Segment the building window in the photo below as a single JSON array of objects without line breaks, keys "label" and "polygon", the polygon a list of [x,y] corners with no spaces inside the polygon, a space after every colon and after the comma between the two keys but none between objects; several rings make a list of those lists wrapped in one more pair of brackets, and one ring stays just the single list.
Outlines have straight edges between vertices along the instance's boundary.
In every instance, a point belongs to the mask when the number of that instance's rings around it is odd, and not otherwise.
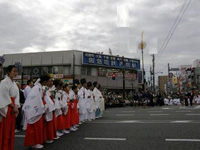
[{"label": "building window", "polygon": [[81,70],[81,75],[86,75],[86,67],[83,67],[82,65]]},{"label": "building window", "polygon": [[91,76],[91,67],[87,67],[87,75],[90,76]]},{"label": "building window", "polygon": [[54,66],[53,69],[53,74],[63,74],[63,66]]},{"label": "building window", "polygon": [[48,67],[42,67],[42,74],[47,74],[48,72]]},{"label": "building window", "polygon": [[103,68],[98,68],[98,76],[106,77],[107,71],[107,69]]},{"label": "building window", "polygon": [[52,74],[53,70],[52,72],[52,67],[49,66],[48,69],[48,73],[51,74]]}]

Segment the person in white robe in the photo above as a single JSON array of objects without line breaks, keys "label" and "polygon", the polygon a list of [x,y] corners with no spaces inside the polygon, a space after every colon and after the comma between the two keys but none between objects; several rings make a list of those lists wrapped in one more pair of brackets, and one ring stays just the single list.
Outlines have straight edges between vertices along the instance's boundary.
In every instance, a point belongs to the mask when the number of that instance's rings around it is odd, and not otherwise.
[{"label": "person in white robe", "polygon": [[[25,89],[24,90],[24,94],[25,100],[26,100],[33,86],[33,81],[32,80],[28,80],[27,83],[27,85]],[[23,115],[23,121],[22,122],[23,126],[23,130],[26,130],[27,126],[27,121],[26,123],[25,115]],[[23,114],[24,114],[24,113],[23,112]]]},{"label": "person in white robe", "polygon": [[[4,80],[1,81],[0,88],[0,112],[1,116],[6,117],[7,113],[8,107],[9,106],[13,107],[15,110],[16,112],[17,110],[20,106],[19,97],[19,93],[18,88],[15,81],[12,80],[14,79],[10,78],[12,77],[6,76]],[[11,98],[9,97],[14,97],[15,99],[15,108],[12,104]]]},{"label": "person in white robe", "polygon": [[[26,122],[28,123],[25,137],[24,144],[26,146],[32,146],[32,148],[34,148],[38,149],[43,148],[43,145],[42,145],[44,141],[43,136],[43,123],[44,119],[43,116],[46,110],[47,106],[44,101],[45,93],[43,89],[43,86],[46,86],[49,80],[50,80],[50,76],[48,75],[42,75],[36,82],[34,87],[33,87],[26,100],[23,106],[23,108],[25,115]],[[35,132],[33,135],[33,131]]]},{"label": "person in white robe", "polygon": [[[80,108],[79,98],[80,98],[79,94],[78,94],[82,86],[81,85],[79,80],[77,79],[76,78],[73,82],[74,85],[77,86],[77,99],[78,101],[77,105],[78,113]],[[79,125],[81,125],[82,124],[79,120]],[[80,114],[78,115],[80,116]],[[75,96],[75,93],[74,94]],[[81,117],[79,117],[79,118],[80,118]],[[78,126],[78,125],[77,124],[77,126]]]},{"label": "person in white robe", "polygon": [[87,88],[86,90],[87,84],[86,80],[87,79],[83,78],[79,81],[81,81],[81,85],[82,85],[81,89],[78,91],[79,101],[79,105],[80,109],[79,107],[80,120],[81,124],[83,122],[85,122],[86,118],[87,120],[86,115],[86,96],[87,96],[86,94],[87,90],[86,92]]},{"label": "person in white robe", "polygon": [[24,94],[25,100],[27,98],[33,86],[33,81],[32,80],[28,80],[27,83],[27,85],[25,89],[24,90]]},{"label": "person in white robe", "polygon": [[88,82],[87,84],[88,90],[88,95],[87,93],[88,97],[87,99],[87,103],[86,107],[87,105],[87,110],[89,118],[89,121],[96,119],[95,118],[96,105],[95,104],[93,92],[93,86],[92,82]]},{"label": "person in white robe", "polygon": [[103,107],[101,105],[102,102],[104,105],[103,98],[103,97],[101,93],[98,89],[99,85],[98,82],[94,82],[93,84],[94,86],[93,95],[94,93],[94,98],[96,105],[96,118],[98,118],[102,117],[101,114],[102,116]]},{"label": "person in white robe", "polygon": [[18,73],[16,66],[12,65],[11,65],[7,67],[7,75],[4,80],[1,81],[0,88],[0,122],[1,120],[0,127],[0,149],[4,150],[5,149],[13,150],[14,148],[14,141],[15,127],[16,117],[18,114],[18,108],[20,107],[19,96],[19,91],[17,86],[14,80]]},{"label": "person in white robe", "polygon": [[70,132],[66,130],[64,128],[63,122],[64,124],[63,115],[66,115],[68,111],[68,107],[66,102],[64,98],[62,97],[64,97],[63,92],[63,82],[59,79],[55,79],[54,81],[54,85],[56,89],[55,97],[54,101],[55,99],[55,115],[57,119],[57,136],[59,137],[65,134],[67,134]]},{"label": "person in white robe", "polygon": [[101,89],[101,85],[99,84],[98,88],[100,96],[100,106],[99,104],[100,108],[100,117],[104,116],[103,115],[103,113],[105,109],[105,102],[102,92],[100,91]]}]

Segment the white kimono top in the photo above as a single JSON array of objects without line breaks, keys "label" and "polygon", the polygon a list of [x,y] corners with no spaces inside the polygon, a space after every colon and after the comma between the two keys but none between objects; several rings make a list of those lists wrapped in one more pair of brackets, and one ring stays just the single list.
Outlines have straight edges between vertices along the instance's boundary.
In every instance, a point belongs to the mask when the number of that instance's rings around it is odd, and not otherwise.
[{"label": "white kimono top", "polygon": [[46,109],[45,120],[47,121],[51,121],[53,118],[53,112],[55,109],[55,105],[51,98],[52,93],[52,89],[50,89],[46,87],[45,90],[45,95],[44,99],[46,103],[47,108]]},{"label": "white kimono top", "polygon": [[92,96],[89,98],[90,104],[90,112],[92,112],[96,110],[96,104],[95,104],[93,91],[89,90],[88,91],[89,96]]},{"label": "white kimono top", "polygon": [[23,106],[23,109],[25,113],[25,118],[27,122],[27,123],[32,124],[33,124],[39,120],[42,116],[45,111],[45,105],[44,107],[42,96],[43,98],[43,89],[41,84],[39,83],[37,83],[32,89],[27,98]]},{"label": "white kimono top", "polygon": [[15,82],[10,79],[10,77],[6,76],[4,80],[1,81],[0,86],[0,115],[4,116],[5,117],[6,117],[8,108],[8,105],[12,103],[11,98],[11,97],[15,98],[15,104],[18,108],[20,107],[19,96],[19,90]]},{"label": "white kimono top", "polygon": [[79,101],[78,104],[80,108],[79,109],[79,113],[81,114],[85,114],[86,112],[86,104],[87,90],[86,92],[87,89],[83,87],[81,87],[81,88],[78,92]]},{"label": "white kimono top", "polygon": [[31,90],[31,87],[27,85],[25,89],[24,88],[24,93],[25,101],[28,96]]},{"label": "white kimono top", "polygon": [[100,97],[102,96],[100,91],[95,87],[93,91],[94,97],[95,97],[96,109],[99,108],[100,108],[101,98]]}]

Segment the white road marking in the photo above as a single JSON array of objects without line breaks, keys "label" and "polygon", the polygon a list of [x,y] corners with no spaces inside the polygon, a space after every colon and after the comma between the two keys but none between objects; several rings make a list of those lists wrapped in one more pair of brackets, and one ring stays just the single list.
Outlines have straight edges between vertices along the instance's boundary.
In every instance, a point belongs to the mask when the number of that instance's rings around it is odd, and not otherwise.
[{"label": "white road marking", "polygon": [[15,137],[19,137],[24,138],[26,136],[24,135],[15,135]]},{"label": "white road marking", "polygon": [[200,142],[200,139],[165,139],[166,141],[171,142]]},{"label": "white road marking", "polygon": [[178,120],[174,121],[169,122],[171,123],[188,123],[192,121],[190,120]]},{"label": "white road marking", "polygon": [[134,114],[116,114],[116,116],[134,116]]},{"label": "white road marking", "polygon": [[199,105],[194,108],[196,109],[200,109],[200,105]]},{"label": "white road marking", "polygon": [[188,120],[124,120],[120,121],[114,120],[106,120],[108,121],[104,120],[106,121],[99,121],[91,122],[87,122],[85,123],[96,124],[151,124],[149,123],[154,124],[177,124],[175,123],[179,124],[183,123],[192,124],[200,124],[200,121]]},{"label": "white road marking", "polygon": [[122,112],[128,113],[131,112],[129,113],[134,112],[136,111],[123,111]]},{"label": "white road marking", "polygon": [[163,108],[161,109],[166,109],[167,110],[172,108],[165,107],[167,108]]},{"label": "white road marking", "polygon": [[200,114],[185,114],[188,115],[192,116],[196,116],[200,115]]},{"label": "white road marking", "polygon": [[84,140],[100,140],[104,141],[102,140],[111,141],[125,141],[127,139],[125,138],[95,138],[85,137]]},{"label": "white road marking", "polygon": [[168,115],[170,114],[149,114],[153,116],[159,115],[157,116]]},{"label": "white road marking", "polygon": [[123,121],[119,121],[122,123],[138,123],[140,121],[138,120],[127,120]]}]

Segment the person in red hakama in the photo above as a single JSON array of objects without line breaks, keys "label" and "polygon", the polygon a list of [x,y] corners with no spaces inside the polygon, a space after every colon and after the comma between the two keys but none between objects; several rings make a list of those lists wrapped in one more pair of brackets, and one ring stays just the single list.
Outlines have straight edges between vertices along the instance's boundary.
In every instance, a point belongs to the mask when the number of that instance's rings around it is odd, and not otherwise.
[{"label": "person in red hakama", "polygon": [[27,98],[23,107],[23,109],[25,113],[25,117],[28,124],[25,136],[24,145],[26,146],[30,146],[33,148],[38,149],[43,148],[44,136],[44,130],[43,132],[44,126],[44,117],[45,107],[46,103],[43,98],[44,94],[43,86],[47,85],[47,83],[50,79],[50,76],[48,75],[42,75],[36,82],[34,87],[32,89]]},{"label": "person in red hakama", "polygon": [[74,101],[70,99],[70,93],[69,95],[70,91],[70,88],[68,84],[65,84],[63,88],[64,90],[64,97],[66,104],[67,102],[68,110],[67,114],[64,119],[65,129],[67,129],[68,133],[70,131],[75,131],[78,129],[73,128],[72,125],[72,117],[71,119],[72,115],[72,111],[73,103],[72,101]]},{"label": "person in red hakama", "polygon": [[65,133],[66,133],[68,132],[63,129],[65,129],[64,126],[64,120],[63,118],[64,114],[66,111],[67,104],[63,101],[63,92],[62,90],[63,86],[63,82],[59,79],[55,79],[53,83],[56,89],[55,100],[55,114],[56,118],[55,120],[56,122],[57,136],[61,136]]},{"label": "person in red hakama", "polygon": [[72,86],[72,90],[70,92],[70,99],[73,99],[73,107],[71,111],[71,122],[73,127],[76,128],[78,126],[79,122],[79,118],[78,107],[78,103],[77,90],[77,86]]},{"label": "person in red hakama", "polygon": [[8,73],[4,80],[1,81],[0,88],[0,132],[0,150],[13,150],[14,148],[14,140],[15,128],[16,116],[18,113],[18,108],[20,107],[19,98],[19,92],[18,88],[16,84],[13,80],[17,75],[18,74],[16,66],[12,65],[11,65],[7,67],[7,73]]},{"label": "person in red hakama", "polygon": [[45,114],[44,125],[44,142],[48,143],[52,143],[54,139],[58,139],[60,137],[57,137],[56,133],[57,129],[56,131],[55,120],[55,113],[54,115],[55,105],[53,91],[53,87],[52,89],[53,84],[53,80],[49,80],[48,84],[47,82],[47,87],[45,87],[45,91],[46,95],[45,96],[45,100],[47,104],[47,109]]}]

